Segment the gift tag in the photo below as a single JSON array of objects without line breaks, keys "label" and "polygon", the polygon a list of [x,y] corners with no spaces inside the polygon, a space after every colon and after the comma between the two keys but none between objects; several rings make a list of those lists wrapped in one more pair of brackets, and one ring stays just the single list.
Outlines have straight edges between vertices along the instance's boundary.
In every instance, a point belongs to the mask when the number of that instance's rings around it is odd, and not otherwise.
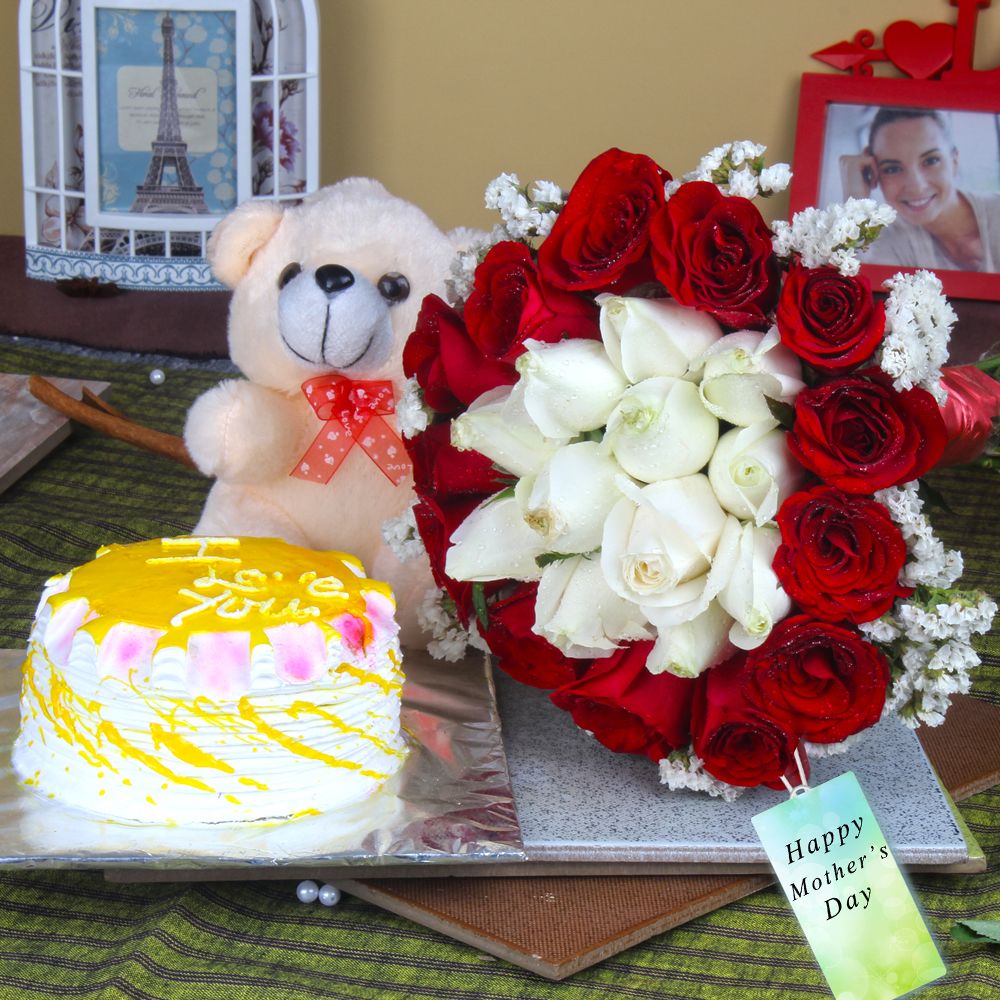
[{"label": "gift tag", "polygon": [[798,787],[788,800],[752,818],[752,822],[816,958],[837,1000],[893,1000],[944,975],[946,969],[907,883],[891,853],[854,773],[848,772],[814,788]]}]

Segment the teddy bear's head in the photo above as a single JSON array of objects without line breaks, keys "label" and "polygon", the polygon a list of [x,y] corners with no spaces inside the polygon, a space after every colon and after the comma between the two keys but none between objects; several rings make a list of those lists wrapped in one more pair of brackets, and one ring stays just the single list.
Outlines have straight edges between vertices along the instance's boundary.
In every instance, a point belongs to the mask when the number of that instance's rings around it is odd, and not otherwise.
[{"label": "teddy bear's head", "polygon": [[209,240],[208,253],[215,277],[234,291],[230,307],[229,344],[231,359],[250,380],[291,394],[308,378],[334,371],[356,378],[400,378],[402,342],[414,327],[422,299],[427,293],[442,293],[454,251],[453,241],[416,206],[392,195],[377,181],[354,177],[322,189],[295,206],[283,208],[266,201],[247,201],[219,223]]}]

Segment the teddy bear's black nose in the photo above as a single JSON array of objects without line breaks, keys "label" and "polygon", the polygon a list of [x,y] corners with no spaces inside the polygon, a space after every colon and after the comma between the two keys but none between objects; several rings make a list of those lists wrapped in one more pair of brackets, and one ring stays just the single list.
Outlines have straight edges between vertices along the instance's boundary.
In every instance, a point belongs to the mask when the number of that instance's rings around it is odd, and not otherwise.
[{"label": "teddy bear's black nose", "polygon": [[328,295],[332,295],[353,285],[355,279],[351,271],[340,265],[332,264],[319,267],[315,273],[315,280],[319,287]]}]

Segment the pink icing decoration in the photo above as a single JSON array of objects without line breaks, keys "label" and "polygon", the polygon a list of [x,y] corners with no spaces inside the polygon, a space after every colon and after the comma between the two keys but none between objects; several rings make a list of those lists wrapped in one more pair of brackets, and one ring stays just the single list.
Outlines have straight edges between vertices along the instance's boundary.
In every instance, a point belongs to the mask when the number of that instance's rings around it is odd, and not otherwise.
[{"label": "pink icing decoration", "polygon": [[326,638],[317,623],[309,622],[301,625],[288,624],[265,629],[265,633],[271,643],[275,657],[276,672],[282,680],[292,683],[305,683],[316,680],[326,667]]},{"label": "pink icing decoration", "polygon": [[122,622],[114,625],[109,629],[99,648],[97,662],[99,677],[114,676],[127,680],[132,671],[150,670],[152,663],[152,657],[158,640],[166,632]]},{"label": "pink icing decoration", "polygon": [[333,625],[340,633],[344,642],[352,652],[359,653],[363,651],[364,645],[364,622],[353,614],[345,613],[333,620]]},{"label": "pink icing decoration", "polygon": [[192,694],[200,695],[204,694],[217,699],[235,699],[246,693],[250,685],[250,653],[249,634],[245,632],[221,633],[204,632],[191,634],[188,644],[187,675],[187,687]]},{"label": "pink icing decoration", "polygon": [[54,611],[48,624],[45,634],[45,645],[49,656],[53,663],[60,667],[64,667],[68,660],[75,634],[86,618],[89,608],[89,603],[84,597],[67,602]]},{"label": "pink icing decoration", "polygon": [[380,633],[388,633],[389,637],[394,636],[399,630],[399,626],[395,619],[395,606],[393,602],[380,593],[373,591],[365,592],[366,613],[371,625],[374,637],[378,637]]}]

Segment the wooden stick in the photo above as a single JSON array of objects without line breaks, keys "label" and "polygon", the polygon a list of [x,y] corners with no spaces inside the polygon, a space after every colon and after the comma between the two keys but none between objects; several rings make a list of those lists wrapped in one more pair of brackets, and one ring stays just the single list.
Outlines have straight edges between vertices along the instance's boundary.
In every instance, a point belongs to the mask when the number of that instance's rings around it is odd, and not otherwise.
[{"label": "wooden stick", "polygon": [[99,406],[87,402],[74,399],[40,376],[32,374],[29,379],[29,390],[33,396],[68,417],[117,439],[192,467],[196,467],[187,450],[181,437],[164,433],[142,426],[115,412],[108,412],[105,405]]},{"label": "wooden stick", "polygon": [[95,393],[88,386],[82,386],[82,401],[94,407],[112,415],[127,419],[124,413]]}]

